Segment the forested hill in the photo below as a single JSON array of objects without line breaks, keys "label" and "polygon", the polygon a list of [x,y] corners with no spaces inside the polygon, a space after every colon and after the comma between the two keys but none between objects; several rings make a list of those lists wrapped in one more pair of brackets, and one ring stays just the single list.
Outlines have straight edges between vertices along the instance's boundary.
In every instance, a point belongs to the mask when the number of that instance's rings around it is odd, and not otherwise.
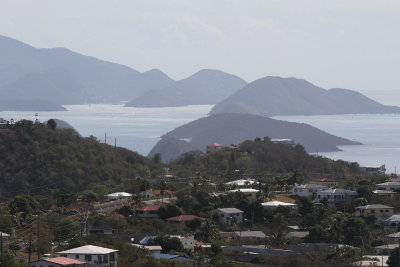
[{"label": "forested hill", "polygon": [[154,174],[156,167],[147,159],[134,152],[121,148],[117,148],[98,142],[94,137],[84,138],[80,137],[78,133],[71,129],[56,129],[54,123],[42,124],[24,120],[16,123],[13,128],[0,131],[0,193],[2,200],[12,197],[19,193],[39,194],[46,189],[63,189],[73,192],[79,192],[102,184],[108,187],[121,184],[130,179],[137,177],[145,178]]},{"label": "forested hill", "polygon": [[300,172],[305,178],[322,177],[329,177],[339,179],[344,179],[350,175],[354,176],[360,174],[359,165],[356,163],[350,163],[339,160],[335,161],[324,157],[309,155],[301,145],[291,146],[272,143],[268,137],[263,139],[257,138],[253,141],[248,140],[242,143],[234,150],[223,150],[205,153],[189,152],[169,164],[170,170],[172,174],[184,177],[193,174],[200,176],[211,177],[220,177],[224,175],[229,179],[247,177],[267,177],[272,174],[279,174],[293,172]]}]

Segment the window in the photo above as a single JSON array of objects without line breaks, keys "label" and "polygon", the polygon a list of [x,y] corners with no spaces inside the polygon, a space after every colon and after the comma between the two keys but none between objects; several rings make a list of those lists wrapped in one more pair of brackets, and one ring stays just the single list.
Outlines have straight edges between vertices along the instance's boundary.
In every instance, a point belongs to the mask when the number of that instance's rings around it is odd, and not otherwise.
[{"label": "window", "polygon": [[79,259],[79,254],[76,254],[75,257],[75,259]]},{"label": "window", "polygon": [[371,210],[371,214],[375,214],[375,210]]},{"label": "window", "polygon": [[90,255],[85,255],[85,261],[91,261],[92,260],[92,256]]},{"label": "window", "polygon": [[224,214],[220,214],[221,217],[224,217]]},{"label": "window", "polygon": [[298,192],[298,189],[294,189],[294,192]]},{"label": "window", "polygon": [[237,212],[236,216],[240,216],[239,212],[238,214]]},{"label": "window", "polygon": [[113,253],[111,254],[110,255],[110,261],[115,261],[115,254]]}]

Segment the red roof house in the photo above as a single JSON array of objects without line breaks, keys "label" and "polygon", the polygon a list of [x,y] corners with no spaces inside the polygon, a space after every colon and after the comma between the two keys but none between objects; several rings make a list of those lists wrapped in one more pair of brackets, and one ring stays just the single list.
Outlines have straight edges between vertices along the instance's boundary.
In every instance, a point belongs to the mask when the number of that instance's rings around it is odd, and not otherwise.
[{"label": "red roof house", "polygon": [[34,262],[32,262],[31,265],[33,267],[45,266],[49,266],[49,263],[52,263],[52,266],[56,267],[63,266],[68,266],[85,267],[87,266],[87,262],[85,262],[69,258],[65,257],[56,257],[52,258],[44,259]]},{"label": "red roof house", "polygon": [[151,205],[147,206],[139,207],[135,208],[136,213],[138,217],[148,218],[157,217],[157,213],[161,206],[159,205]]}]

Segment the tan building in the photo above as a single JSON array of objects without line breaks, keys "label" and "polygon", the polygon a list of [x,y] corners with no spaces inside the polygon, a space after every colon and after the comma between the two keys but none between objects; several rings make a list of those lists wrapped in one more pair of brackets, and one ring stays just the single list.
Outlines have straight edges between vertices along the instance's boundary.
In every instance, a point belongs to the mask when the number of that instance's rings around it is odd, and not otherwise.
[{"label": "tan building", "polygon": [[393,207],[380,204],[372,204],[374,205],[370,205],[360,206],[356,207],[356,215],[361,216],[367,216],[372,215],[378,218],[381,217],[388,217],[392,215],[393,215],[394,209]]}]

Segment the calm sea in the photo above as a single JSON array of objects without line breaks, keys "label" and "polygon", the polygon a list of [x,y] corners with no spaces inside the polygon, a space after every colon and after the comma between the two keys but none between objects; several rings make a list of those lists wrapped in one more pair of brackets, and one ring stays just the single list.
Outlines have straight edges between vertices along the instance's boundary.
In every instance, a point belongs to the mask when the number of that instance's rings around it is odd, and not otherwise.
[{"label": "calm sea", "polygon": [[[136,151],[145,156],[157,142],[163,134],[181,125],[207,115],[213,105],[205,105],[167,108],[143,108],[123,107],[123,105],[111,105],[93,104],[91,105],[71,105],[65,106],[69,111],[53,112],[40,112],[38,118],[41,122],[52,118],[56,118],[64,120],[70,124],[83,136],[93,135],[103,142],[107,135],[107,143],[113,144],[116,138],[117,145]],[[358,162],[362,165],[373,165],[386,164],[387,172],[394,172],[400,168],[400,114],[354,115],[314,116],[280,116],[275,118],[291,121],[307,123],[335,135],[362,142],[361,146],[341,146],[342,151],[318,154],[334,159],[339,159]],[[400,106],[400,94],[394,91],[364,91],[363,93],[384,104]],[[0,112],[0,117],[7,119],[13,118],[18,120],[22,118],[35,120],[34,112]]]}]

